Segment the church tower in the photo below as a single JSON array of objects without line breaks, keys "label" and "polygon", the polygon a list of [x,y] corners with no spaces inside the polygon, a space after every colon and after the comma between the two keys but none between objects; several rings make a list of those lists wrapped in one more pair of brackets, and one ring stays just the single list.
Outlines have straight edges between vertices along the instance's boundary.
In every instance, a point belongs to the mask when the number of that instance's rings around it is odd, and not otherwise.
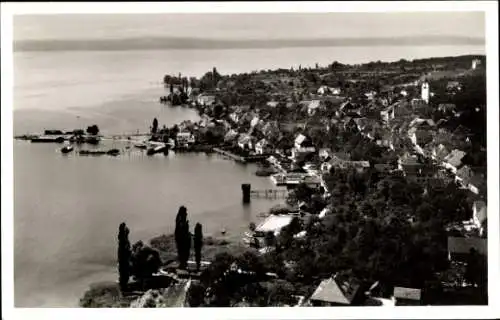
[{"label": "church tower", "polygon": [[422,100],[423,100],[427,103],[429,103],[430,91],[430,87],[428,82],[426,81],[425,80],[422,84],[421,89],[421,96]]}]

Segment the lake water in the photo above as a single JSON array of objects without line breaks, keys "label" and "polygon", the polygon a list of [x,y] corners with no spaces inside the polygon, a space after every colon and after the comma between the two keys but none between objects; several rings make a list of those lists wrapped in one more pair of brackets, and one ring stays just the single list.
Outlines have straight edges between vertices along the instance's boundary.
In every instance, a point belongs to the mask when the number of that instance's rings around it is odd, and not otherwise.
[{"label": "lake water", "polygon": [[[206,235],[226,228],[229,237],[238,238],[252,220],[256,222],[258,213],[265,211],[279,201],[255,200],[247,208],[241,205],[241,183],[251,183],[253,188],[272,188],[269,179],[254,176],[255,166],[244,166],[219,157],[202,154],[185,154],[148,157],[138,152],[117,157],[92,157],[62,156],[55,144],[33,144],[15,140],[14,145],[14,234],[15,306],[20,307],[73,307],[91,282],[116,279],[116,236],[119,223],[125,221],[131,230],[131,240],[147,240],[156,235],[172,232],[178,207],[186,205],[192,227],[197,222],[203,223]],[[196,120],[198,116],[192,110],[181,108],[168,108],[157,103],[158,97],[165,92],[159,82],[165,73],[200,76],[214,66],[223,74],[280,67],[325,65],[335,60],[346,63],[358,63],[373,60],[395,60],[406,58],[484,53],[484,48],[459,49],[452,47],[415,48],[407,47],[387,48],[300,48],[288,49],[95,52],[20,52],[14,54],[14,134],[39,132],[47,128],[72,129],[97,124],[103,133],[147,131],[153,118],[157,117],[161,125],[171,125],[186,119]]]}]

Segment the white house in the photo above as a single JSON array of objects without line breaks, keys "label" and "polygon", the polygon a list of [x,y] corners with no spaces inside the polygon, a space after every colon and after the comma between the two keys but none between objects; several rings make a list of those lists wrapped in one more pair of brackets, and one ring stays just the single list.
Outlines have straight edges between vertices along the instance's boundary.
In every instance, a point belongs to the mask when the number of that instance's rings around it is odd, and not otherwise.
[{"label": "white house", "polygon": [[317,93],[323,95],[329,92],[330,90],[331,89],[327,86],[323,85],[317,90]]},{"label": "white house", "polygon": [[195,143],[195,139],[194,135],[190,132],[178,132],[176,136],[176,144],[178,145],[182,145],[191,144]]},{"label": "white house", "polygon": [[255,152],[258,154],[265,154],[270,153],[272,152],[272,148],[267,139],[262,139],[256,143],[255,146]]},{"label": "white house", "polygon": [[331,87],[325,86],[327,85],[323,85],[318,89],[317,93],[322,95],[330,93],[334,95],[338,95],[341,93],[341,89],[339,88]]},{"label": "white house", "polygon": [[259,122],[260,120],[258,116],[254,116],[250,123],[250,126],[253,127],[255,127],[258,123],[259,125]]},{"label": "white house", "polygon": [[254,139],[251,135],[245,134],[244,134],[240,136],[238,140],[238,146],[242,149],[246,149],[250,150],[253,149]]},{"label": "white house", "polygon": [[279,102],[275,101],[270,101],[265,104],[268,106],[274,108],[278,106]]},{"label": "white house", "polygon": [[318,154],[321,160],[325,161],[326,160],[330,158],[333,154],[331,149],[329,148],[324,148],[320,149]]},{"label": "white house", "polygon": [[197,101],[200,105],[206,106],[207,105],[211,105],[215,103],[216,97],[213,95],[206,95],[202,94],[198,96]]},{"label": "white house", "polygon": [[374,99],[377,94],[378,93],[374,91],[371,91],[367,92],[363,95],[367,96],[365,97],[371,100]]},{"label": "white house", "polygon": [[325,172],[329,172],[332,168],[340,169],[344,169],[353,168],[357,170],[355,171],[362,172],[367,169],[370,168],[370,162],[368,161],[353,161],[342,159],[338,157],[334,154],[333,156],[329,161],[322,163],[321,167],[321,171]]},{"label": "white house", "polygon": [[292,148],[291,153],[292,153],[291,158],[296,161],[299,157],[307,155],[311,153],[314,153],[316,150],[311,140],[302,134],[300,134],[295,138],[294,148]]},{"label": "white house", "polygon": [[294,145],[297,150],[301,152],[315,152],[315,148],[309,138],[302,134],[298,134],[294,142]]},{"label": "white house", "polygon": [[474,70],[481,64],[481,60],[477,59],[473,59],[475,60],[472,60],[472,64],[471,68]]}]

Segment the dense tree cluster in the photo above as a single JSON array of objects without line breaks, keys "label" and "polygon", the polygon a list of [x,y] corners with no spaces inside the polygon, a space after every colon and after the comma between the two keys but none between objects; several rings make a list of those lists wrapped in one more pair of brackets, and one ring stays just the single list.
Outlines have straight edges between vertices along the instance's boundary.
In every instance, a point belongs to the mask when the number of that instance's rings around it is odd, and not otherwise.
[{"label": "dense tree cluster", "polygon": [[281,259],[296,260],[296,267],[289,275],[291,281],[299,280],[306,283],[328,277],[336,271],[348,271],[362,280],[371,281],[379,280],[389,284],[420,287],[433,278],[434,273],[447,268],[446,241],[447,237],[444,226],[448,223],[460,221],[470,218],[471,214],[464,191],[452,183],[447,185],[438,181],[431,181],[424,187],[397,175],[392,175],[382,178],[374,176],[370,172],[362,173],[351,171],[337,170],[324,178],[332,194],[331,203],[332,212],[321,221],[313,222],[309,228],[308,237],[301,239],[295,239],[286,232],[281,235],[279,241],[285,244],[282,248]]},{"label": "dense tree cluster", "polygon": [[92,125],[88,127],[87,126],[86,132],[91,135],[97,135],[99,134],[99,130],[98,126],[94,124],[95,125]]},{"label": "dense tree cluster", "polygon": [[189,230],[189,222],[187,219],[187,210],[184,206],[180,206],[176,219],[175,232],[175,239],[177,248],[179,265],[179,269],[186,269],[190,253],[191,245],[191,234]]},{"label": "dense tree cluster", "polygon": [[118,241],[118,266],[120,290],[125,291],[128,289],[129,280],[131,276],[140,283],[143,284],[146,279],[150,278],[153,274],[157,272],[160,267],[162,262],[159,255],[159,252],[144,244],[140,240],[131,247],[128,237],[130,231],[124,222],[119,225]]}]

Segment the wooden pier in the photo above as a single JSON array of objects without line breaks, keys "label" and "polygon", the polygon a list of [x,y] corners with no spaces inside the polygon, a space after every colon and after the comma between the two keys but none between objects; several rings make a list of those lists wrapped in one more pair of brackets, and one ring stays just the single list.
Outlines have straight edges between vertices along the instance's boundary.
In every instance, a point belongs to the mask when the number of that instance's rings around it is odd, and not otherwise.
[{"label": "wooden pier", "polygon": [[224,156],[232,159],[238,162],[245,163],[247,162],[245,158],[246,157],[239,156],[228,151],[218,148],[213,148],[213,151]]},{"label": "wooden pier", "polygon": [[284,189],[266,189],[262,190],[251,190],[250,193],[251,197],[256,198],[277,199],[285,199],[288,193],[288,191]]},{"label": "wooden pier", "polygon": [[268,158],[270,156],[266,154],[259,155],[261,154],[256,155],[242,156],[237,155],[229,151],[221,149],[222,148],[213,148],[212,150],[217,153],[241,163],[252,163],[262,161]]}]

